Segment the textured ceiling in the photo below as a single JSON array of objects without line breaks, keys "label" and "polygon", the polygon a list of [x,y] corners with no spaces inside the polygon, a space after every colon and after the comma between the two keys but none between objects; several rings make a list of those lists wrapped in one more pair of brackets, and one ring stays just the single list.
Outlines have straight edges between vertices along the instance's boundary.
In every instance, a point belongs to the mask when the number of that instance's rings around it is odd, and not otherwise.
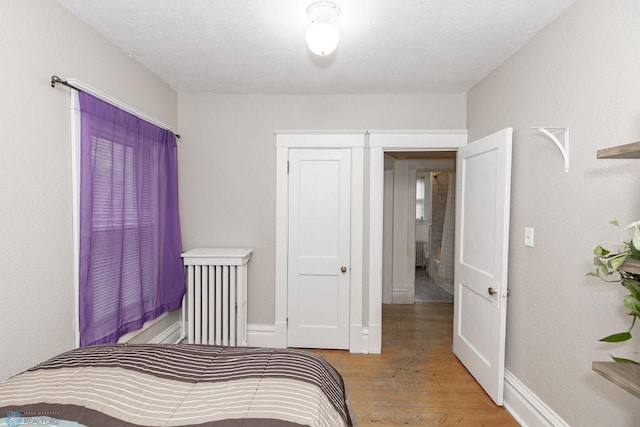
[{"label": "textured ceiling", "polygon": [[535,34],[572,4],[576,0],[335,0],[342,12],[337,22],[342,36],[338,49],[329,57],[316,57],[308,51],[304,41],[304,32],[309,23],[306,10],[311,0],[60,0],[59,2],[178,91],[189,92],[308,94],[391,93],[463,93],[503,62]]}]

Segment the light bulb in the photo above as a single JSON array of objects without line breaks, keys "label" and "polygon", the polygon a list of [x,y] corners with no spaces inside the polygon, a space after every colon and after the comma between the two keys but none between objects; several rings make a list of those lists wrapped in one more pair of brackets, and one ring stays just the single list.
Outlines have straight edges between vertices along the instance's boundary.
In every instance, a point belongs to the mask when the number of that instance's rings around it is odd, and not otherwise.
[{"label": "light bulb", "polygon": [[328,23],[312,23],[310,27],[306,31],[305,38],[309,48],[315,55],[324,56],[331,54],[337,47],[339,40],[339,30],[335,25]]}]

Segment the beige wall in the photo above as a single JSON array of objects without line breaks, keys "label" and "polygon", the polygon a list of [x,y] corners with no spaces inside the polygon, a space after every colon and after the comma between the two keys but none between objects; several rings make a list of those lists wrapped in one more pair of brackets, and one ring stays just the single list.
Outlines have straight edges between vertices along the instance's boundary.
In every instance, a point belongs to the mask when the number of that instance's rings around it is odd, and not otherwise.
[{"label": "beige wall", "polygon": [[18,1],[3,1],[0,16],[0,79],[3,83],[0,87],[0,252],[0,340],[4,348],[0,355],[0,380],[73,347],[73,254],[69,90],[62,87],[53,89],[48,85],[52,74],[79,79],[164,122],[175,126],[177,119],[177,99],[174,91],[54,1],[44,0],[22,0]]},{"label": "beige wall", "polygon": [[[572,426],[638,426],[640,407],[636,398],[613,385],[591,371],[591,360],[608,360],[608,354],[638,357],[638,346],[602,344],[598,339],[611,333],[624,331],[630,324],[622,306],[623,288],[584,276],[592,267],[592,247],[600,240],[617,238],[616,230],[607,223],[614,217],[625,223],[640,219],[640,198],[637,191],[640,175],[640,160],[596,160],[596,149],[640,140],[640,2],[633,0],[598,1],[580,0],[468,93],[468,125],[471,141],[508,125],[514,128],[509,287],[512,291],[508,311],[506,368]],[[529,129],[533,126],[569,126],[571,134],[570,173],[564,174],[562,157],[553,144],[538,133]],[[523,247],[524,226],[535,227],[535,248]]]},{"label": "beige wall", "polygon": [[465,111],[466,95],[238,95],[194,94],[180,93],[178,99],[180,129],[183,139],[179,146],[180,207],[185,249],[201,246],[232,246],[251,247],[255,249],[249,268],[249,323],[272,325],[274,321],[275,271],[275,130],[347,130],[417,128],[464,128],[466,122]]}]

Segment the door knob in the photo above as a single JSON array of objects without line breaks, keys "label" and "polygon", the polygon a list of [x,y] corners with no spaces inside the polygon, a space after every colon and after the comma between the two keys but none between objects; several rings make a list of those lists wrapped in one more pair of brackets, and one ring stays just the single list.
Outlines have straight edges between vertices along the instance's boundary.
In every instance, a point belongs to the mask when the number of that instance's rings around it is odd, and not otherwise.
[{"label": "door knob", "polygon": [[493,296],[494,295],[498,292],[495,288],[491,287],[488,288],[488,293]]},{"label": "door knob", "polygon": [[346,273],[347,269],[347,267],[346,266],[342,266],[340,269],[340,270],[342,273]]}]

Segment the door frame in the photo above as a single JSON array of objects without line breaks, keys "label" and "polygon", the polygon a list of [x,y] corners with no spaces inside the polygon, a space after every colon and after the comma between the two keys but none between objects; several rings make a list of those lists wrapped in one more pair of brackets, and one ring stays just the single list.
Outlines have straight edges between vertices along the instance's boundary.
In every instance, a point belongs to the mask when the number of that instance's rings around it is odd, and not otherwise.
[{"label": "door frame", "polygon": [[468,132],[465,128],[461,130],[375,131],[369,131],[370,170],[369,179],[369,261],[368,324],[362,349],[362,353],[380,353],[382,345],[382,279],[383,207],[384,169],[384,152],[403,151],[457,151],[458,148],[467,144]]},{"label": "door frame", "polygon": [[276,347],[287,348],[288,286],[288,204],[289,200],[288,167],[289,149],[299,149],[346,148],[351,149],[351,224],[350,237],[351,241],[350,258],[349,348],[350,352],[359,353],[363,352],[363,260],[364,246],[363,241],[364,225],[364,152],[366,131],[276,131],[276,233],[275,256],[275,332],[274,343]]}]

